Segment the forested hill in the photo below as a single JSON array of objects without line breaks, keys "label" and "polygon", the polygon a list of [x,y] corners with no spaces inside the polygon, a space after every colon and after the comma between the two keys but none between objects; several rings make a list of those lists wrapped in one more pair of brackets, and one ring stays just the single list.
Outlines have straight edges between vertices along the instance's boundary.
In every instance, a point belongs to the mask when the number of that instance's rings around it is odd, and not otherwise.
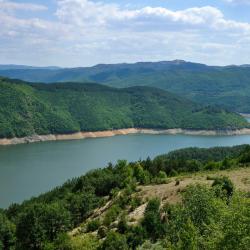
[{"label": "forested hill", "polygon": [[31,84],[16,80],[1,78],[0,83],[0,137],[21,137],[36,134],[60,134],[71,133],[81,131],[94,131],[115,129],[136,127],[137,128],[148,128],[163,129],[174,128],[197,129],[211,129],[218,130],[233,129],[247,127],[248,125],[245,119],[237,114],[213,107],[203,107],[183,98],[174,95],[160,89],[145,87],[133,87],[122,89],[118,89],[91,83],[84,84],[80,83],[35,84]]},{"label": "forested hill", "polygon": [[207,65],[176,60],[168,62],[144,62],[132,64],[107,64],[97,65],[93,67],[77,68],[33,68],[21,66],[11,66],[0,67],[0,75],[12,78],[16,78],[28,81],[37,82],[45,82],[84,81],[98,82],[107,85],[117,87],[125,87],[142,85],[143,86],[150,86],[160,88],[180,95],[203,104],[212,104],[220,105],[234,111],[245,113],[250,113],[250,69],[249,65],[220,67],[208,66]]}]

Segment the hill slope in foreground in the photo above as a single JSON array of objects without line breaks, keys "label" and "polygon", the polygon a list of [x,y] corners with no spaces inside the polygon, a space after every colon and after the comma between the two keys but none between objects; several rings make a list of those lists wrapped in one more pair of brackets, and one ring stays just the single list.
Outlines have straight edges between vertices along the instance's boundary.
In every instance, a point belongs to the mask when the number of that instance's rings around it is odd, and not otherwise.
[{"label": "hill slope in foreground", "polygon": [[49,192],[19,204],[13,204],[7,209],[0,212],[0,245],[3,249],[60,250],[104,250],[153,249],[162,250],[211,249],[215,250],[228,249],[236,249],[245,250],[249,249],[250,219],[250,147],[246,145],[229,148],[219,148],[203,149],[191,148],[178,151],[152,159],[129,163],[125,161],[118,161],[116,165],[109,164],[106,168],[91,171],[85,175],[67,182],[63,185]]},{"label": "hill slope in foreground", "polygon": [[54,134],[68,134],[81,131],[100,131],[127,128],[136,128],[167,129],[174,128],[212,130],[230,130],[248,127],[247,121],[239,115],[219,108],[208,107],[204,107],[165,91],[153,88],[145,87],[134,87],[122,89],[117,89],[96,84],[65,83],[51,84],[33,84],[20,81],[0,78],[0,138],[22,137],[37,134],[41,135]]}]

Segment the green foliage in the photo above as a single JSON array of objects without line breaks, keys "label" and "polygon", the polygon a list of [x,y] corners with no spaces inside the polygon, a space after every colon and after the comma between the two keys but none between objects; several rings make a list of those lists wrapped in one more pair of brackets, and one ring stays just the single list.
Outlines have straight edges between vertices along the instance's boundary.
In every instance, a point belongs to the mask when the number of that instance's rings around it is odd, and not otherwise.
[{"label": "green foliage", "polygon": [[121,211],[121,208],[119,206],[115,205],[114,205],[106,212],[104,219],[103,218],[103,223],[105,226],[109,226],[116,218],[117,220],[117,218]]},{"label": "green foliage", "polygon": [[223,233],[222,237],[218,240],[217,245],[217,249],[240,249],[245,250],[249,249],[250,241],[250,200],[240,196],[236,194],[231,201],[221,220],[222,222],[222,229]]},{"label": "green foliage", "polygon": [[138,180],[140,184],[149,184],[150,182],[150,175],[148,171],[143,169],[143,168],[138,162],[133,168],[135,178],[137,179],[135,180]]},{"label": "green foliage", "polygon": [[145,229],[141,225],[137,225],[137,226],[132,227],[128,230],[127,237],[127,241],[130,248],[135,249],[144,242],[146,237],[146,233]]},{"label": "green foliage", "polygon": [[145,229],[147,233],[148,238],[152,238],[150,239],[155,240],[158,238],[162,237],[165,233],[165,231],[164,224],[161,223],[160,206],[160,200],[158,199],[153,199],[148,202],[144,215],[144,218],[142,222],[142,225]]},{"label": "green foliage", "polygon": [[129,228],[126,216],[124,215],[122,215],[120,220],[119,220],[117,228],[119,233],[124,234],[129,230]]},{"label": "green foliage", "polygon": [[[98,238],[96,236],[88,234],[87,234],[83,236],[77,236],[72,238],[71,241],[71,249],[74,250],[97,250],[100,244]],[[61,250],[60,247],[59,249]]]},{"label": "green foliage", "polygon": [[128,248],[127,241],[125,236],[120,234],[116,232],[110,231],[108,234],[101,247],[102,250],[127,250]]},{"label": "green foliage", "polygon": [[225,177],[215,178],[215,179],[212,185],[212,187],[218,187],[218,189],[216,189],[218,197],[219,196],[223,196],[224,192],[226,194],[227,198],[230,198],[233,194],[234,190],[234,186],[232,182],[229,178],[224,176]]},{"label": "green foliage", "polygon": [[101,224],[99,219],[94,219],[90,221],[87,225],[87,232],[93,232],[97,230],[99,229],[97,228],[99,228]]},{"label": "green foliage", "polygon": [[78,194],[71,193],[66,196],[67,207],[71,214],[71,219],[74,226],[78,225],[78,223],[86,217],[90,211],[92,211],[94,207],[98,204],[98,200],[95,195],[91,192],[86,192],[88,193],[76,193]]},{"label": "green foliage", "polygon": [[0,249],[3,250],[9,250],[14,249],[16,239],[15,230],[16,229],[14,224],[10,221],[9,220],[5,214],[0,211]]},{"label": "green foliage", "polygon": [[105,237],[106,237],[108,231],[107,227],[103,226],[100,226],[98,230],[98,235],[101,239]]},{"label": "green foliage", "polygon": [[249,125],[239,114],[231,113],[222,109],[203,107],[188,100],[158,89],[146,87],[134,87],[123,89],[117,89],[94,84],[64,83],[52,84],[48,85],[44,84],[30,84],[20,81],[11,80],[4,78],[0,78],[0,138],[22,137],[37,134],[67,134],[82,131],[99,131],[133,127],[140,128],[166,129],[173,128],[198,129],[213,129],[217,130],[243,128]]},{"label": "green foliage", "polygon": [[144,242],[141,246],[136,249],[139,250],[164,250],[167,249],[163,246],[162,246],[161,242],[153,243],[149,241],[145,241],[147,242]]},{"label": "green foliage", "polygon": [[216,202],[214,196],[214,194],[207,188],[204,186],[198,185],[196,186],[192,186],[188,188],[184,194],[183,198],[183,202],[186,210],[187,215],[198,229],[203,232],[205,226],[211,223],[214,218],[217,218],[217,211]]},{"label": "green foliage", "polygon": [[73,250],[73,249],[70,236],[66,233],[63,233],[59,234],[57,238],[55,240],[52,245],[53,247],[53,249],[58,250],[56,249],[65,250]]},{"label": "green foliage", "polygon": [[240,163],[250,163],[250,147],[249,144],[241,154],[239,160]]},{"label": "green foliage", "polygon": [[246,145],[238,145],[240,146],[226,147],[221,147],[203,148],[199,148],[193,147],[176,150],[169,153],[165,155],[161,155],[155,158],[157,159],[161,159],[182,160],[196,160],[200,162],[204,163],[212,161],[215,162],[224,160],[226,158],[230,159],[231,158],[235,158],[239,156],[243,152],[241,151],[246,150],[246,152],[250,152],[250,151],[246,149],[250,146]]},{"label": "green foliage", "polygon": [[18,222],[16,231],[17,239],[17,244],[20,249],[41,249],[44,247],[44,243],[48,241],[54,241],[61,232],[67,231],[70,227],[70,216],[69,212],[58,203],[54,203],[49,205],[41,204],[35,204],[28,207],[21,213]]}]

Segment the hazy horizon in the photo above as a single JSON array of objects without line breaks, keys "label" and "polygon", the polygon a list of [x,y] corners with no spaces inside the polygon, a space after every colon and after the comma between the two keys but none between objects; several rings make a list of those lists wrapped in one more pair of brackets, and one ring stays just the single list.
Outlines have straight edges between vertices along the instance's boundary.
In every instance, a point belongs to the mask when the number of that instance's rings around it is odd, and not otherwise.
[{"label": "hazy horizon", "polygon": [[250,60],[249,63],[241,64],[230,64],[218,65],[208,64],[201,62],[192,61],[188,61],[180,59],[173,59],[175,60],[170,60],[144,61],[126,62],[108,63],[103,63],[101,62],[96,64],[88,65],[81,65],[71,66],[65,67],[57,65],[38,65],[32,64],[34,65],[22,64],[12,63],[8,64],[4,64],[0,63],[0,66],[18,66],[22,67],[41,68],[62,68],[60,69],[67,68],[77,68],[94,67],[100,65],[113,65],[126,64],[131,65],[129,64],[146,63],[154,63],[169,62],[182,61],[186,63],[201,64],[208,66],[215,67],[222,67],[235,66],[239,66],[250,65]]}]

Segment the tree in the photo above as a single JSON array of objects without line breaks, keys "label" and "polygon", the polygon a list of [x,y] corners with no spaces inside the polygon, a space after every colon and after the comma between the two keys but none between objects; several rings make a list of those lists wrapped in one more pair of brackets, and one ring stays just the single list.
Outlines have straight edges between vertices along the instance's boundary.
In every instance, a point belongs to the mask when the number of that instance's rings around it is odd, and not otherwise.
[{"label": "tree", "polygon": [[143,169],[143,167],[138,163],[137,162],[134,166],[134,175],[137,181],[141,184],[148,184],[150,181],[150,175],[148,171]]},{"label": "tree", "polygon": [[74,227],[75,225],[76,227],[79,223],[83,222],[82,221],[88,214],[98,203],[99,200],[98,199],[92,192],[85,192],[81,193],[72,193],[68,195],[66,199],[67,205],[68,210],[70,211]]},{"label": "tree", "polygon": [[14,249],[15,241],[16,240],[15,235],[15,225],[9,221],[7,217],[0,211],[0,248],[1,250],[5,250]]},{"label": "tree", "polygon": [[155,240],[164,235],[166,230],[165,231],[165,226],[162,222],[161,220],[160,209],[160,200],[156,198],[155,199],[151,199],[148,203],[148,204],[145,210],[144,217],[142,223],[142,225],[145,229],[149,238],[150,238],[153,240]]},{"label": "tree", "polygon": [[61,204],[57,203],[53,203],[48,205],[35,203],[35,204],[28,206],[20,215],[17,225],[17,233],[16,231],[18,247],[21,249],[42,249],[45,243],[46,242],[55,240],[60,233],[65,232],[70,228],[70,214]]},{"label": "tree", "polygon": [[[213,187],[217,187],[218,189],[216,191],[217,195],[220,196],[224,196],[224,192],[229,200],[230,197],[232,197],[234,189],[234,186],[232,182],[228,177],[224,176],[225,177],[216,178],[213,183],[212,186]],[[222,190],[222,195],[221,193]]]},{"label": "tree", "polygon": [[190,186],[186,191],[183,196],[183,201],[187,217],[189,217],[194,225],[202,231],[206,225],[209,225],[212,219],[216,217],[217,213],[217,209],[214,194],[210,189],[205,186],[201,185],[197,185],[195,186]]},{"label": "tree", "polygon": [[178,243],[177,242],[178,248],[178,249],[187,250],[191,250],[198,249],[198,233],[196,228],[190,219],[188,219],[180,231],[179,236],[180,239]]}]

